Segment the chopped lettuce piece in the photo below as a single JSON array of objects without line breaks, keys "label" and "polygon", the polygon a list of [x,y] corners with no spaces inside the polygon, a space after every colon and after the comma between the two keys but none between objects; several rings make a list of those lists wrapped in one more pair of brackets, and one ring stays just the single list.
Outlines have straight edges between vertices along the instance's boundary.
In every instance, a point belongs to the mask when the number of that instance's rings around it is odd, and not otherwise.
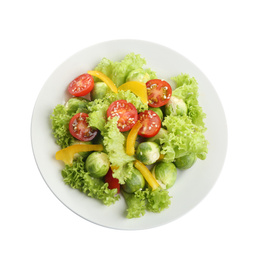
[{"label": "chopped lettuce piece", "polygon": [[[112,70],[113,72],[114,62],[106,58],[103,58],[95,68],[96,71],[100,71],[101,72],[107,76],[111,78]],[[94,77],[95,82],[100,81],[98,78]]]},{"label": "chopped lettuce piece", "polygon": [[[106,58],[103,58],[100,63],[96,66],[95,70],[99,71],[103,73],[111,79],[115,84],[118,87],[124,83],[125,83],[127,77],[130,72],[136,69],[143,68],[143,67],[146,63],[145,59],[143,58],[138,54],[131,53],[127,55],[126,55],[124,59],[119,62],[113,62]],[[156,76],[155,72],[152,72],[149,68],[145,71],[149,74],[150,78],[155,78]]]},{"label": "chopped lettuce piece", "polygon": [[168,190],[164,190],[159,188],[153,191],[147,188],[143,190],[139,190],[134,193],[129,194],[123,191],[122,192],[123,195],[127,205],[127,218],[138,218],[144,215],[146,210],[149,211],[157,213],[161,212],[163,210],[168,208],[171,203],[170,199],[172,198],[169,195]]},{"label": "chopped lettuce piece", "polygon": [[127,209],[126,210],[127,214],[126,217],[130,219],[133,218],[137,218],[141,217],[145,214],[146,206],[146,194],[144,191],[140,190],[133,193],[127,193],[123,191],[120,192],[123,194],[123,195],[127,205]]},{"label": "chopped lettuce piece", "polygon": [[164,160],[168,162],[173,162],[174,159],[191,153],[195,153],[196,155],[205,154],[208,152],[207,148],[208,142],[205,138],[204,134],[201,132],[199,127],[192,123],[190,117],[186,116],[175,116],[171,115],[166,117],[162,124],[164,126],[165,126],[168,132],[168,135],[166,135],[162,138],[160,140],[162,147],[161,153],[165,155]]},{"label": "chopped lettuce piece", "polygon": [[103,180],[98,178],[91,177],[88,172],[85,171],[85,164],[82,157],[78,157],[71,166],[66,165],[62,172],[63,179],[65,183],[73,188],[78,190],[86,194],[87,196],[95,198],[101,201],[106,205],[110,205],[116,202],[121,197],[117,193],[117,189],[108,189],[108,183],[103,182]]},{"label": "chopped lettuce piece", "polygon": [[184,100],[187,106],[188,110],[188,115],[191,119],[193,124],[194,124],[199,127],[201,131],[205,132],[206,130],[205,126],[204,121],[203,121],[206,116],[199,104],[198,99],[199,94],[198,91],[198,84],[195,78],[191,77],[187,74],[181,74],[173,78],[173,79],[176,83],[176,88],[173,92],[172,95],[180,98]]},{"label": "chopped lettuce piece", "polygon": [[167,208],[170,206],[171,202],[170,200],[171,198],[169,195],[168,190],[157,188],[156,190],[152,191],[151,190],[149,194],[147,197],[147,210],[150,211],[157,213],[158,213]]},{"label": "chopped lettuce piece", "polygon": [[[115,118],[108,118],[104,131],[103,130],[102,135],[104,138],[103,142],[105,150],[109,157],[110,162],[114,169],[113,177],[118,179],[120,184],[124,184],[126,179],[130,178],[132,173],[130,169],[134,166],[131,163],[136,159],[132,156],[126,155],[125,148],[126,137],[120,132],[117,126],[117,123],[118,117],[113,117]],[[125,169],[126,165],[130,168],[127,170]]]},{"label": "chopped lettuce piece", "polygon": [[148,69],[145,69],[145,72],[150,76],[150,80],[153,79],[157,79],[157,77],[156,72],[152,71],[149,67]]},{"label": "chopped lettuce piece", "polygon": [[105,99],[97,99],[88,103],[89,116],[87,119],[88,123],[91,127],[99,129],[101,131],[103,131],[106,123],[106,113],[110,103],[107,99],[103,98]]},{"label": "chopped lettuce piece", "polygon": [[74,137],[70,134],[69,129],[69,123],[72,116],[72,114],[68,114],[67,109],[62,105],[58,104],[54,109],[53,112],[50,117],[52,126],[52,132],[57,144],[62,148],[66,148],[66,147],[71,145],[74,141]]}]

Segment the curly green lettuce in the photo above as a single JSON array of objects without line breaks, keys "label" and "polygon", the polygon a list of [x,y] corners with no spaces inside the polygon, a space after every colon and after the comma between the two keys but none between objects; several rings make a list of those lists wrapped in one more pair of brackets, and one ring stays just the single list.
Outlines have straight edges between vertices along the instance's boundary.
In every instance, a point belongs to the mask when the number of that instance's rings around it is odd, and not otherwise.
[{"label": "curly green lettuce", "polygon": [[179,116],[170,115],[165,117],[161,125],[166,128],[169,133],[160,139],[161,149],[161,153],[164,154],[164,161],[169,162],[173,162],[175,158],[178,158],[186,155],[192,153],[196,154],[197,157],[201,159],[205,159],[208,151],[208,142],[205,137],[204,133],[206,129],[204,121],[206,114],[204,113],[202,108],[199,104],[198,98],[199,96],[198,88],[198,84],[195,78],[191,77],[187,74],[181,74],[177,76],[172,78],[176,83],[176,88],[171,94],[184,100],[187,105],[188,110],[187,115]]},{"label": "curly green lettuce", "polygon": [[104,148],[109,157],[110,162],[113,168],[114,168],[113,173],[114,178],[118,179],[120,184],[124,184],[126,179],[130,178],[132,173],[130,168],[133,167],[133,162],[135,158],[126,154],[125,149],[125,145],[126,139],[124,135],[118,130],[117,123],[118,117],[113,118],[109,118],[102,133],[103,138],[103,142]]},{"label": "curly green lettuce", "polygon": [[193,124],[194,124],[199,127],[201,131],[205,132],[206,131],[205,124],[203,120],[205,119],[206,115],[203,111],[202,107],[199,104],[198,98],[199,94],[198,89],[199,91],[197,80],[193,77],[191,77],[187,74],[181,74],[177,76],[172,78],[176,83],[176,88],[173,92],[172,95],[176,96],[183,99],[187,105],[188,111],[188,115],[191,119]]},{"label": "curly green lettuce", "polygon": [[62,105],[58,104],[54,109],[53,112],[50,117],[52,126],[52,132],[56,142],[61,148],[65,148],[69,146],[73,143],[74,139],[70,133],[69,130],[69,123],[72,116],[68,113],[66,108]]},{"label": "curly green lettuce", "polygon": [[147,196],[147,202],[146,209],[149,211],[156,213],[158,213],[169,207],[171,203],[170,199],[172,198],[169,195],[168,190],[157,188],[156,190],[152,191],[151,190]]},{"label": "curly green lettuce", "polygon": [[165,118],[162,124],[167,130],[169,133],[159,140],[162,147],[161,153],[164,154],[164,161],[171,162],[176,158],[192,153],[196,154],[198,158],[205,159],[203,155],[207,154],[208,150],[207,148],[208,142],[198,126],[192,123],[192,120],[187,116],[175,116],[172,115],[165,117]]},{"label": "curly green lettuce", "polygon": [[87,105],[89,101],[85,99],[81,98],[70,98],[66,103],[65,105],[58,104],[54,109],[51,115],[50,116],[52,128],[52,132],[55,138],[56,143],[62,148],[65,148],[69,146],[73,143],[74,143],[75,139],[70,133],[69,130],[69,123],[71,118],[77,113],[83,112],[87,113]]},{"label": "curly green lettuce", "polygon": [[[118,87],[124,83],[125,83],[126,79],[128,75],[132,70],[139,69],[143,69],[143,66],[146,65],[146,60],[143,58],[138,54],[131,53],[127,55],[126,55],[124,59],[118,62],[118,61],[114,62],[106,58],[103,58],[100,63],[96,66],[95,70],[99,71],[103,73],[111,79],[115,84]],[[156,78],[156,73],[152,71],[149,69],[144,69],[145,72],[148,73],[151,79]],[[99,80],[95,78],[95,82]]]},{"label": "curly green lettuce", "polygon": [[126,217],[130,219],[133,218],[139,218],[143,216],[145,214],[146,210],[146,194],[144,191],[140,190],[133,193],[127,193],[123,191],[121,191],[122,194],[125,200],[127,206],[126,213],[127,213]]},{"label": "curly green lettuce", "polygon": [[62,172],[64,182],[72,188],[77,189],[87,195],[87,196],[95,198],[101,201],[106,205],[110,205],[115,203],[121,197],[117,193],[117,189],[108,189],[108,183],[106,183],[101,179],[91,177],[88,172],[85,171],[84,166],[85,164],[82,157],[77,157],[73,162],[72,166],[66,165]]},{"label": "curly green lettuce", "polygon": [[130,219],[133,218],[137,218],[142,217],[145,213],[146,211],[150,211],[156,213],[158,213],[165,209],[166,209],[170,206],[171,202],[171,196],[169,196],[168,190],[164,190],[159,188],[153,191],[147,188],[144,190],[139,190],[134,193],[130,194],[123,191],[122,192],[123,195],[127,205],[127,209],[126,210],[127,214],[126,217]]},{"label": "curly green lettuce", "polygon": [[89,126],[96,128],[101,131],[103,131],[106,123],[107,119],[106,113],[110,103],[107,99],[103,98],[105,99],[97,99],[93,101],[89,102],[88,106],[89,114],[88,112],[89,117],[87,119]]}]

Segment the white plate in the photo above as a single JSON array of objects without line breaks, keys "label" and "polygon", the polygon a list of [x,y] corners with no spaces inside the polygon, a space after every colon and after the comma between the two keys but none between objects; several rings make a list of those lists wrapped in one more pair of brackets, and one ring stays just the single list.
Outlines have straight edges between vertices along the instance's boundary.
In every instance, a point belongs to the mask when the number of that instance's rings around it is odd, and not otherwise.
[{"label": "white plate", "polygon": [[[180,217],[196,206],[208,193],[215,183],[221,171],[225,158],[227,146],[227,129],[225,115],[220,101],[212,85],[205,75],[190,61],[176,52],[166,47],[150,42],[135,40],[116,40],[98,44],[87,48],[75,54],[58,67],[48,79],[40,92],[34,108],[31,126],[31,137],[33,150],[36,162],[45,182],[60,201],[78,215],[96,224],[111,228],[133,230],[145,229],[159,226],[170,222]],[[56,161],[54,157],[59,148],[55,143],[51,131],[50,115],[57,104],[63,104],[68,97],[66,93],[68,84],[77,76],[94,68],[103,57],[116,61],[123,59],[125,55],[132,52],[142,55],[146,59],[148,67],[157,72],[157,76],[166,80],[181,73],[187,73],[198,81],[200,94],[199,101],[208,117],[205,121],[207,128],[206,136],[210,143],[207,159],[203,161],[199,160],[191,169],[184,171],[179,171],[175,185],[169,190],[172,200],[171,206],[159,214],[147,212],[143,217],[129,220],[125,216],[126,205],[123,198],[118,202],[108,207],[95,200],[64,184],[61,174],[61,170],[64,166],[61,161]]]}]

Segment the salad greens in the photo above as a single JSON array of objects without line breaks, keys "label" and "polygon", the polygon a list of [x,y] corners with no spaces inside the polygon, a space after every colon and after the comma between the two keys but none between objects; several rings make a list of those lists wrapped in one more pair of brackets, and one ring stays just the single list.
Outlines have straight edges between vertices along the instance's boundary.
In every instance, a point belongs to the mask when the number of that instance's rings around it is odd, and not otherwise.
[{"label": "salad greens", "polygon": [[[187,74],[181,74],[171,78],[176,84],[176,88],[172,90],[171,97],[168,104],[158,107],[150,107],[142,102],[141,98],[129,90],[120,90],[116,93],[111,91],[109,87],[97,77],[93,76],[94,86],[90,94],[91,100],[81,97],[72,97],[63,105],[58,103],[50,116],[53,135],[57,144],[62,149],[78,144],[99,144],[103,146],[103,152],[81,152],[75,155],[72,165],[66,164],[61,173],[65,184],[84,193],[88,196],[99,200],[106,205],[114,204],[117,200],[125,198],[126,204],[126,218],[137,218],[143,216],[147,210],[157,213],[169,207],[171,200],[168,189],[174,185],[177,177],[177,169],[187,169],[193,166],[197,158],[202,160],[206,159],[208,142],[204,135],[206,129],[204,121],[206,116],[198,101],[198,82]],[[138,136],[135,145],[136,152],[133,156],[126,153],[126,141],[131,131],[122,132],[118,127],[118,117],[108,117],[107,112],[112,103],[120,100],[125,100],[133,105],[139,114],[149,109],[155,111],[161,120],[161,127],[156,135],[148,138]],[[150,69],[145,68],[146,62],[141,56],[130,52],[122,61],[112,61],[104,57],[93,70],[101,72],[112,80],[116,87],[130,81],[137,81],[145,83],[150,80],[157,79],[156,73]],[[99,132],[94,139],[88,142],[79,141],[70,131],[70,120],[79,113],[87,114],[86,121],[89,127]],[[137,159],[145,165],[153,165],[153,176],[158,182],[159,187],[155,189],[151,188],[142,175],[135,167],[134,163]],[[110,188],[104,177],[110,168],[113,172],[113,178],[117,179],[122,188],[119,193],[117,188]]]}]

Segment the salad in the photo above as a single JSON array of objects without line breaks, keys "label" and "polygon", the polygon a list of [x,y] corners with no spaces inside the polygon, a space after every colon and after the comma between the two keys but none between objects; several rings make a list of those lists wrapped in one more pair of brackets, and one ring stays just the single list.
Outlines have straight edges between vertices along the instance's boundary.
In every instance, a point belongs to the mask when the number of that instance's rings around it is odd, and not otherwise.
[{"label": "salad", "polygon": [[172,199],[169,193],[169,188],[173,187],[177,177],[177,171],[187,169],[193,166],[197,159],[206,159],[208,142],[204,135],[206,129],[204,121],[206,116],[198,101],[198,82],[187,74],[181,74],[171,78],[171,82],[158,78],[155,72],[145,67],[146,61],[140,54],[130,53],[122,61],[112,61],[104,57],[95,68],[75,78],[66,88],[70,96],[66,103],[57,105],[50,116],[52,127],[52,132],[56,142],[60,147],[56,154],[55,158],[64,162],[64,167],[61,173],[65,184],[95,199],[108,206],[115,203],[120,199],[124,199],[126,203],[126,218],[137,218],[143,216],[147,210],[157,213],[169,207]]}]

